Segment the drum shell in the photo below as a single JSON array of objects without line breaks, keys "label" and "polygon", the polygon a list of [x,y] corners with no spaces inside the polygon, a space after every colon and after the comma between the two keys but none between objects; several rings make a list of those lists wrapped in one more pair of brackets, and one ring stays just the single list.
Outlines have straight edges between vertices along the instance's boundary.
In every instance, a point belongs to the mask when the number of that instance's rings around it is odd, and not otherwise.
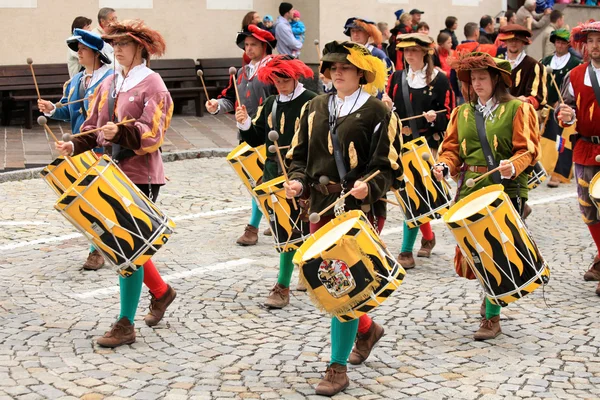
[{"label": "drum shell", "polygon": [[59,197],[99,159],[93,151],[87,151],[77,155],[68,157],[60,156],[42,170],[40,174],[44,180]]},{"label": "drum shell", "polygon": [[168,240],[173,231],[175,224],[133,184],[125,174],[112,162],[108,156],[104,155],[57,200],[55,208],[81,231],[108,260],[119,267],[119,273],[127,277],[152,257]]},{"label": "drum shell", "polygon": [[[358,318],[380,305],[386,299],[401,285],[405,272],[388,250],[375,231],[362,211],[353,210],[334,218],[306,240],[293,257],[293,263],[299,267],[301,278],[306,285],[309,296],[317,307],[344,322]],[[327,243],[329,231],[346,223],[352,226],[339,239],[332,243]],[[343,274],[323,267],[325,263],[331,265],[340,260],[347,267]],[[316,244],[324,249],[312,257],[310,248]],[[311,258],[305,258],[306,253]]]},{"label": "drum shell", "polygon": [[[598,210],[600,216],[600,197],[595,197],[594,194],[594,189],[600,185],[600,172],[599,172],[594,175],[594,176],[590,182],[589,187],[589,197],[592,203]],[[599,193],[600,195],[600,190]]]},{"label": "drum shell", "polygon": [[253,197],[254,195],[253,189],[261,183],[266,157],[266,149],[265,144],[254,148],[244,142],[243,142],[229,153],[226,159],[231,166],[242,181],[242,182]]},{"label": "drum shell", "polygon": [[[501,185],[492,185],[479,190],[460,200],[442,217],[456,239],[463,255],[483,287],[487,297],[494,304],[505,306],[532,292],[549,281],[550,272],[534,241]],[[493,201],[482,207],[476,207],[474,201],[485,196],[489,199],[493,197]],[[463,207],[469,211],[465,218],[457,220],[453,218]]]}]

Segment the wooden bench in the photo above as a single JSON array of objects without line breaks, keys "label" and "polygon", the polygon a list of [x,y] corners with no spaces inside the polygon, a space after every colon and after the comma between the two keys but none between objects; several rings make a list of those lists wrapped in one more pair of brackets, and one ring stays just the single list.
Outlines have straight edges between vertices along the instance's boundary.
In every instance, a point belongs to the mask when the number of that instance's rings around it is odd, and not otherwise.
[{"label": "wooden bench", "polygon": [[[2,125],[9,125],[12,113],[15,108],[22,105],[24,110],[25,122],[25,127],[30,130],[33,125],[33,111],[37,106],[37,94],[35,88],[33,79],[29,65],[22,65],[0,66],[0,96],[2,104]],[[69,78],[67,64],[34,64],[34,68],[39,88],[42,98],[46,100],[57,101],[62,97],[63,85]]]},{"label": "wooden bench", "polygon": [[196,116],[200,117],[203,115],[204,93],[202,88],[200,79],[196,72],[197,68],[194,59],[176,59],[166,60],[158,59],[150,61],[150,68],[160,74],[170,92],[175,104],[174,113],[180,114],[184,105],[179,100],[193,100],[195,103],[195,110]]},{"label": "wooden bench", "polygon": [[232,65],[237,69],[241,68],[242,64],[242,58],[241,56],[237,58],[216,58],[198,59],[196,60],[198,64],[197,68],[203,70],[203,78],[206,85],[208,93],[211,98],[216,98],[224,89],[228,87],[230,78],[229,69]]}]

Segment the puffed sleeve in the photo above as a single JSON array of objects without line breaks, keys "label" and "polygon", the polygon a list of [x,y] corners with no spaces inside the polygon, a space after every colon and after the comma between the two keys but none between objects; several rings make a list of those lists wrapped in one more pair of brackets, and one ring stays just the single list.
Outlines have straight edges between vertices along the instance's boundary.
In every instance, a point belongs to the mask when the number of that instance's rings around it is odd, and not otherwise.
[{"label": "puffed sleeve", "polygon": [[512,138],[513,150],[513,158],[528,151],[530,155],[525,156],[513,162],[515,169],[515,178],[519,176],[529,165],[532,165],[539,160],[541,153],[539,127],[537,114],[532,104],[527,103],[523,103],[518,108],[513,121],[513,134]]},{"label": "puffed sleeve", "polygon": [[286,159],[291,162],[288,171],[289,179],[300,181],[303,185],[305,192],[307,187],[306,176],[306,169],[308,156],[309,136],[309,125],[310,105],[311,101],[308,101],[302,108],[300,116],[300,122],[292,140],[291,146],[286,155]]}]

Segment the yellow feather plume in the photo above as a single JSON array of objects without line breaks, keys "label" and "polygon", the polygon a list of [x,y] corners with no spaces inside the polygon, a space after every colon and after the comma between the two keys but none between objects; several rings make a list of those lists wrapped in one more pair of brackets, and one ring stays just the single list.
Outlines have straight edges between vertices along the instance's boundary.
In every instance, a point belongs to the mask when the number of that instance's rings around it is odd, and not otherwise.
[{"label": "yellow feather plume", "polygon": [[385,87],[387,76],[386,67],[383,61],[376,57],[365,53],[366,49],[355,46],[350,47],[346,47],[350,53],[347,57],[348,61],[359,69],[374,75],[374,80],[363,87],[363,90],[374,95],[378,90],[383,91]]}]

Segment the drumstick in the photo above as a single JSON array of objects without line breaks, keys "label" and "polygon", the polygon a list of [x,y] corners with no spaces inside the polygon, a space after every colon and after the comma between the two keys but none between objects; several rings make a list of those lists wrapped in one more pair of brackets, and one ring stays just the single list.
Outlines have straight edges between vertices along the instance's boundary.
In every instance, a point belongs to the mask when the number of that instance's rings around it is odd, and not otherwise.
[{"label": "drumstick", "polygon": [[65,103],[56,103],[55,106],[57,109],[73,104],[84,101],[89,99],[89,97],[88,97],[81,99],[72,101]]},{"label": "drumstick", "polygon": [[283,252],[286,252],[288,245],[292,237],[293,230],[293,226],[297,226],[297,224],[302,214],[302,212],[301,211],[298,215],[298,216],[294,222],[294,224],[292,227],[292,233],[290,233],[290,234],[287,241],[286,242],[283,249]]},{"label": "drumstick", "polygon": [[[268,134],[268,136],[269,140],[273,141],[277,156],[281,165],[282,170],[285,180],[285,181],[289,186],[289,180],[283,159],[281,155],[280,149],[277,142],[278,141],[279,135],[275,130],[271,130]],[[294,197],[292,197],[292,201],[294,209],[294,210],[298,210],[297,205]]]},{"label": "drumstick", "polygon": [[238,102],[238,107],[241,107],[242,105],[240,101],[239,93],[238,91],[236,79],[235,77],[237,72],[236,68],[232,66],[232,67],[229,68],[229,73],[233,80],[233,85],[235,89],[237,104]]},{"label": "drumstick", "polygon": [[[103,128],[101,127],[75,134],[69,134],[67,133],[63,135],[63,141],[70,141],[74,138],[85,135],[89,134],[94,133],[101,130]],[[132,118],[133,119],[127,119],[117,123],[114,125],[120,126],[129,123],[134,122],[137,120]]]},{"label": "drumstick", "polygon": [[30,68],[34,83],[38,98],[38,100],[41,100],[41,97],[34,70],[33,66],[33,62],[32,58],[27,58],[27,63],[30,67]]},{"label": "drumstick", "polygon": [[197,76],[200,77],[201,82],[204,90],[207,101],[211,99],[209,97],[208,94],[207,90],[203,77],[203,72],[202,70],[198,70],[197,72]]},{"label": "drumstick", "polygon": [[47,118],[44,116],[39,116],[37,119],[37,123],[42,126],[43,126],[46,132],[50,134],[53,139],[54,139],[57,144],[59,141],[47,124]]},{"label": "drumstick", "polygon": [[[501,168],[500,164],[499,166],[485,173],[474,179],[472,178],[467,179],[465,183],[467,187],[473,187],[477,182],[493,173],[497,171]],[[531,152],[527,151],[514,158],[509,159],[508,161],[512,163],[513,162],[530,153]]]},{"label": "drumstick", "polygon": [[320,60],[322,56],[322,55],[319,44],[319,40],[316,40],[315,38],[314,42],[315,48],[316,46],[317,55],[317,59]]},{"label": "drumstick", "polygon": [[[314,224],[318,223],[320,221],[320,217],[326,212],[328,211],[351,194],[351,191],[348,192],[341,197],[339,198],[333,203],[320,212],[318,213],[315,212],[310,214],[309,219],[310,222]],[[372,174],[364,180],[361,182],[366,183],[376,176],[380,173],[379,169]]]},{"label": "drumstick", "polygon": [[[400,118],[400,122],[407,121],[424,117],[425,115],[421,114],[423,115],[418,115],[401,119]],[[447,110],[443,109],[445,110],[441,110],[435,111],[436,115],[438,113],[444,112],[447,112]]]},{"label": "drumstick", "polygon": [[388,198],[380,198],[382,199],[378,199],[386,203],[388,203],[392,205],[399,206],[400,206],[400,204],[387,199]]},{"label": "drumstick", "polygon": [[560,88],[558,86],[555,80],[554,74],[553,73],[553,69],[549,66],[547,66],[546,69],[547,72],[550,76],[554,86],[557,91],[558,96],[561,104],[564,104],[564,100],[561,94]]}]

